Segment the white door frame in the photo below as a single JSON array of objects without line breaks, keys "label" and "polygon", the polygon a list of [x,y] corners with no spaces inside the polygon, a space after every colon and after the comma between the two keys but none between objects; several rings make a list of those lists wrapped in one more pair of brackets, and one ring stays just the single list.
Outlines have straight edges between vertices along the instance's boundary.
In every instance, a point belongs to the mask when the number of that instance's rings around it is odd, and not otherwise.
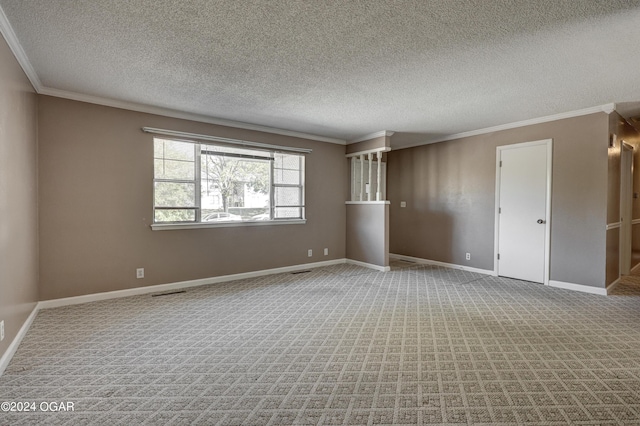
[{"label": "white door frame", "polygon": [[495,225],[494,248],[494,275],[499,276],[499,262],[497,256],[499,252],[499,231],[500,219],[499,215],[500,201],[500,181],[501,177],[500,168],[500,161],[502,150],[523,148],[531,146],[542,145],[546,145],[547,149],[547,174],[546,215],[545,219],[546,223],[544,256],[544,285],[549,285],[550,271],[550,247],[551,225],[551,207],[552,173],[552,151],[553,139],[545,139],[541,140],[521,143],[508,145],[498,146],[496,152],[496,174],[495,207]]},{"label": "white door frame", "polygon": [[[620,219],[619,238],[620,246],[619,250],[620,256],[619,276],[630,274],[632,247],[631,249],[632,227],[632,223],[633,171],[633,160],[634,150],[633,146],[627,144],[622,141],[621,146],[620,165],[621,165],[620,210]],[[629,159],[629,166],[625,167],[625,158]]]}]

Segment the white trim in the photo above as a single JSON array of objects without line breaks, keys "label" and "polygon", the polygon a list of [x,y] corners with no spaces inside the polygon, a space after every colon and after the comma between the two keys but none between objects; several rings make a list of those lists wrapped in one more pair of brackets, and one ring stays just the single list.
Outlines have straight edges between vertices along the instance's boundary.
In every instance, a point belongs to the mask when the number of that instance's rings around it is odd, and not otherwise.
[{"label": "white trim", "polygon": [[607,289],[605,288],[594,287],[585,285],[565,282],[553,280],[550,280],[548,285],[551,287],[559,288],[587,293],[601,295],[607,295]]},{"label": "white trim", "polygon": [[45,87],[42,87],[37,93],[45,95],[105,106],[175,118],[183,119],[241,129],[258,131],[262,132],[337,144],[342,145],[346,145],[346,140],[328,137],[306,133],[247,123],[217,118],[199,114],[186,112],[165,108],[131,102],[112,99],[96,96],[83,94]]},{"label": "white trim", "polygon": [[346,201],[345,204],[350,205],[374,205],[378,204],[382,205],[386,204],[390,204],[390,201]]},{"label": "white trim", "polygon": [[0,32],[4,37],[10,49],[38,94],[84,102],[93,104],[170,117],[230,127],[263,132],[306,139],[343,145],[347,143],[345,139],[335,138],[260,125],[218,118],[200,114],[181,111],[149,105],[68,91],[43,86],[36,72],[23,49],[2,7],[0,7]]},{"label": "white trim", "polygon": [[362,155],[366,155],[381,152],[386,152],[391,151],[391,147],[379,147],[381,148],[376,148],[368,150],[360,151],[352,153],[346,154],[345,156],[346,158],[357,157]]},{"label": "white trim", "polygon": [[640,263],[637,264],[633,267],[631,268],[630,273],[631,274],[635,273],[636,272],[640,269]]},{"label": "white trim", "polygon": [[543,285],[549,285],[550,279],[550,263],[551,225],[551,213],[553,166],[553,139],[544,139],[535,141],[498,146],[496,149],[496,174],[494,236],[494,272],[499,276],[499,262],[498,258],[499,248],[499,232],[500,218],[499,214],[500,204],[500,182],[501,176],[500,169],[501,153],[503,150],[523,148],[540,145],[546,145],[547,149],[546,203],[545,232],[544,263]]},{"label": "white trim", "polygon": [[160,293],[168,291],[213,284],[282,273],[294,272],[308,269],[341,264],[353,264],[384,272],[389,271],[390,268],[343,258],[331,260],[249,272],[208,278],[141,287],[64,298],[48,300],[38,302],[12,342],[0,359],[0,377],[8,365],[35,318],[40,310],[112,299],[154,293]]},{"label": "white trim", "polygon": [[40,93],[42,89],[42,85],[39,78],[22,47],[6,15],[0,6],[0,32],[4,37],[8,45],[36,92]]},{"label": "white trim", "polygon": [[[348,141],[344,139],[334,138],[294,131],[212,117],[195,113],[184,112],[166,108],[84,94],[52,88],[44,87],[17,38],[4,12],[0,6],[0,31],[37,93],[45,95],[134,111],[230,127],[276,134],[344,145],[355,143],[383,136],[391,136],[396,132],[384,130],[359,137]],[[421,142],[397,148],[402,149],[433,143],[441,142],[536,124],[601,112],[609,114],[617,108],[615,102],[603,105],[531,119],[460,133],[452,134],[433,141]]]},{"label": "white trim", "polygon": [[386,272],[390,271],[390,267],[388,266],[382,266],[368,263],[355,260],[351,259],[346,259],[346,263],[364,267],[376,270],[382,272]]},{"label": "white trim", "polygon": [[615,109],[616,103],[610,103],[579,110],[572,111],[515,122],[500,125],[476,130],[448,135],[438,139],[420,142],[394,148],[394,150],[404,149],[424,145],[436,143],[495,132],[517,128],[559,120],[587,115],[600,112],[604,112],[608,114],[610,110]]},{"label": "white trim", "polygon": [[612,293],[613,291],[621,281],[622,277],[621,275],[618,279],[617,279],[612,283],[606,287],[606,294],[608,295]]},{"label": "white trim", "polygon": [[356,143],[381,137],[386,137],[391,136],[396,132],[392,131],[383,130],[373,133],[369,134],[359,137],[355,139],[349,140],[346,143],[347,145]]},{"label": "white trim", "polygon": [[40,303],[37,303],[34,307],[32,311],[3,355],[0,359],[0,376],[2,375],[9,364],[13,356],[17,350],[21,342],[25,336],[36,316],[40,308]]},{"label": "white trim", "polygon": [[293,220],[280,220],[258,221],[239,221],[216,223],[211,222],[183,223],[158,223],[150,225],[151,229],[155,231],[178,230],[192,229],[215,228],[237,227],[248,226],[258,226],[281,225],[306,224],[306,219],[297,219]]},{"label": "white trim", "polygon": [[333,260],[269,269],[207,278],[178,282],[121,290],[57,299],[42,301],[39,304],[41,309],[53,308],[63,306],[79,304],[144,294],[164,292],[168,291],[238,280],[258,277],[268,275],[292,272],[314,268],[347,263],[345,258]]},{"label": "white trim", "polygon": [[606,231],[618,228],[620,228],[621,224],[621,222],[617,222],[609,224],[606,225]]},{"label": "white trim", "polygon": [[496,275],[494,271],[470,267],[467,266],[454,264],[431,260],[409,256],[389,253],[389,257],[394,259],[411,261],[420,264],[432,265],[446,267],[448,268],[461,270],[478,273],[492,276]]},{"label": "white trim", "polygon": [[631,223],[633,225],[635,225],[640,224],[640,219],[633,219]]},{"label": "white trim", "polygon": [[292,147],[268,144],[250,141],[227,138],[213,136],[179,131],[147,127],[143,127],[142,130],[146,133],[181,138],[186,138],[190,140],[216,142],[235,145],[239,145],[254,148],[261,148],[270,150],[291,152],[307,154],[311,153],[313,149]]}]

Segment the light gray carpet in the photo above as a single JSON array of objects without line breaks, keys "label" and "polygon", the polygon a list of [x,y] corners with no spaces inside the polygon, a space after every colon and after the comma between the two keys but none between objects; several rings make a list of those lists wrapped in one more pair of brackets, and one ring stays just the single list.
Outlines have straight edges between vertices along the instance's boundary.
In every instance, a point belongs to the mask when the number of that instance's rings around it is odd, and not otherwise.
[{"label": "light gray carpet", "polygon": [[640,277],[631,277],[610,297],[591,295],[456,270],[395,262],[392,272],[383,273],[349,265],[327,267],[300,274],[281,274],[190,289],[183,293],[158,297],[146,295],[40,311],[0,382],[0,401],[72,401],[76,411],[59,413],[0,413],[0,424],[22,425],[45,424],[199,424],[203,425],[376,424],[638,424],[640,420]]}]

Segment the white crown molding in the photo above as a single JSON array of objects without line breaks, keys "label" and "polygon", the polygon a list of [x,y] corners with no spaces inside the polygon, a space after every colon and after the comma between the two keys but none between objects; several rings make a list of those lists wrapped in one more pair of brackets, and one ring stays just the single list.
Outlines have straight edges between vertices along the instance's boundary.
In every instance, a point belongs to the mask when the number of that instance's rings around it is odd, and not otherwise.
[{"label": "white crown molding", "polygon": [[3,36],[12,52],[34,88],[36,92],[40,93],[42,86],[41,81],[27,57],[12,27],[9,22],[4,10],[0,6],[0,32]]},{"label": "white crown molding", "polygon": [[593,107],[562,113],[525,120],[471,131],[448,135],[442,138],[431,141],[420,142],[395,148],[395,150],[415,147],[430,144],[442,142],[474,136],[500,131],[560,120],[602,112],[609,114],[615,110],[616,103],[611,103]]},{"label": "white crown molding", "polygon": [[275,134],[332,143],[346,146],[346,140],[265,126],[216,118],[199,114],[185,112],[159,107],[83,94],[43,86],[39,78],[22,47],[3,9],[0,6],[0,32],[4,37],[7,43],[35,90],[38,94],[51,96],[112,107],[176,118],[201,122],[229,127]]},{"label": "white crown molding", "polygon": [[374,133],[368,134],[346,142],[347,144],[351,144],[360,142],[380,137],[384,137],[391,136],[396,132],[392,131],[383,130]]},{"label": "white crown molding", "polygon": [[[380,137],[392,136],[395,132],[384,130],[366,135],[347,141],[343,139],[334,138],[230,120],[216,118],[204,115],[179,111],[165,108],[131,102],[112,99],[45,87],[42,84],[19,41],[1,6],[0,8],[0,31],[23,70],[38,94],[51,96],[106,106],[176,118],[241,129],[258,131],[343,145],[356,143]],[[547,122],[600,112],[611,114],[616,108],[615,102],[604,105],[511,123],[496,126],[462,133],[452,134],[436,140],[421,142],[399,147],[396,149],[404,149],[428,144],[441,142]]]},{"label": "white crown molding", "polygon": [[164,116],[236,128],[294,137],[331,143],[342,145],[346,145],[346,141],[342,139],[333,138],[300,132],[247,123],[211,117],[194,113],[185,112],[159,107],[112,99],[89,95],[68,91],[44,87],[39,92],[40,94],[111,107]]}]

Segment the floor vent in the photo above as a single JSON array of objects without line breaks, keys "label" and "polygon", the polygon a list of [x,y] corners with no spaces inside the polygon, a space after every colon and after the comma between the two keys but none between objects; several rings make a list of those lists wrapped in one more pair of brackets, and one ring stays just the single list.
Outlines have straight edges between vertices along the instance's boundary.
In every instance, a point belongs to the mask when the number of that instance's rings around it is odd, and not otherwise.
[{"label": "floor vent", "polygon": [[176,291],[164,293],[156,294],[152,294],[152,297],[157,297],[162,296],[173,295],[182,293],[186,293],[186,290],[179,290],[181,291]]},{"label": "floor vent", "polygon": [[291,272],[292,275],[298,274],[302,274],[311,272],[311,270],[303,270],[305,271],[301,271]]}]

